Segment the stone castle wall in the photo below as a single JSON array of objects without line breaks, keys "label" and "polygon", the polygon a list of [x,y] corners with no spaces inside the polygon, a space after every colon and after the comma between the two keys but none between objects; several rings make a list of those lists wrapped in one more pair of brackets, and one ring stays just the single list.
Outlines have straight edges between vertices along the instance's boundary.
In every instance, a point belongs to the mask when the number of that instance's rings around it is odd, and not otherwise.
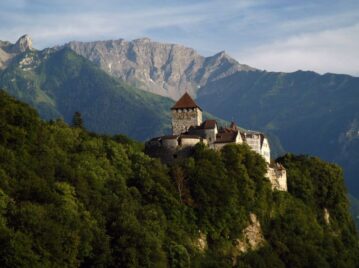
[{"label": "stone castle wall", "polygon": [[202,112],[199,108],[195,108],[193,109],[173,109],[172,112],[172,125],[173,135],[180,135],[180,134],[185,132],[192,126],[199,126],[202,122]]}]

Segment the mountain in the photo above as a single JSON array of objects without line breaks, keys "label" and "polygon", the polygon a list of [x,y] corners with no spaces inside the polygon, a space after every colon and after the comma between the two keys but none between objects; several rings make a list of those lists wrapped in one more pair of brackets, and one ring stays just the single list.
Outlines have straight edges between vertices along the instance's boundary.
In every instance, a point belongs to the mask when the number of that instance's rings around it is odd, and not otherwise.
[{"label": "mountain", "polygon": [[32,50],[32,42],[31,38],[27,35],[23,35],[25,36],[20,37],[16,43],[15,44],[11,44],[10,42],[0,40],[0,70],[4,69],[10,64],[12,59],[21,53],[26,51],[28,50]]},{"label": "mountain", "polygon": [[259,129],[267,133],[272,133],[279,138],[285,150],[297,153],[317,155],[328,161],[338,163],[344,167],[348,189],[355,197],[359,197],[359,82],[359,78],[346,75],[330,74],[320,75],[316,73],[299,71],[292,73],[282,73],[258,71],[251,72],[239,72],[227,77],[209,83],[199,91],[197,101],[206,110],[228,120],[235,120],[239,125],[251,129]]},{"label": "mountain", "polygon": [[47,49],[41,51],[27,50],[14,57],[8,67],[0,73],[0,88],[2,88],[17,98],[30,104],[38,110],[42,118],[47,119],[63,118],[67,122],[71,122],[73,114],[77,111],[81,113],[86,127],[93,132],[110,134],[119,133],[129,134],[134,138],[143,140],[153,136],[162,134],[170,130],[170,108],[173,104],[172,100],[136,89],[117,79],[113,78],[86,59],[76,54],[68,48],[59,50]]},{"label": "mountain", "polygon": [[69,127],[63,121],[44,122],[37,115],[35,110],[0,91],[0,262],[2,267],[228,267],[295,267],[337,267],[356,268],[359,264],[359,252],[358,236],[348,210],[348,204],[341,169],[337,166],[313,157],[289,154],[278,160],[286,167],[288,174],[288,192],[276,191],[272,192],[269,180],[265,177],[266,167],[264,159],[244,145],[228,145],[220,152],[197,145],[192,156],[178,165],[164,166],[159,160],[150,158],[130,142],[123,142],[123,138],[96,135],[78,127]]},{"label": "mountain", "polygon": [[183,95],[186,91],[190,93],[194,96],[198,89],[210,81],[214,81],[232,74],[239,71],[255,70],[247,65],[240,64],[223,51],[211,57],[204,57],[200,55],[193,49],[175,44],[167,44],[155,42],[147,38],[142,38],[131,41],[127,41],[122,39],[106,41],[86,42],[70,42],[64,46],[70,48],[80,55],[92,61],[102,69],[113,76],[121,79],[135,86],[147,91],[160,95],[169,97],[176,100]]}]

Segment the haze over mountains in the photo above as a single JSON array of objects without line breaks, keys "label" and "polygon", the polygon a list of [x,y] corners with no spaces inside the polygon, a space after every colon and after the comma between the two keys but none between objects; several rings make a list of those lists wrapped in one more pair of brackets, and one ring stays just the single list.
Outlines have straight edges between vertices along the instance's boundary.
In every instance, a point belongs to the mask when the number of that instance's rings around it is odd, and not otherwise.
[{"label": "haze over mountains", "polygon": [[146,91],[176,99],[186,90],[196,97],[202,108],[229,121],[233,120],[243,127],[251,129],[259,129],[279,139],[285,150],[300,153],[317,155],[327,160],[343,164],[350,192],[359,198],[359,161],[359,78],[346,75],[329,74],[323,75],[311,72],[278,73],[261,71],[238,62],[222,52],[210,57],[202,57],[195,50],[178,45],[154,42],[146,38],[129,41],[122,40],[90,42],[74,42],[41,51],[32,50],[30,45],[25,50],[20,47],[28,38],[23,37],[14,45],[7,42],[1,42],[0,61],[3,71],[0,72],[0,86],[13,95],[31,104],[39,110],[41,115],[46,118],[62,117],[69,122],[74,111],[78,110],[83,113],[86,125],[91,130],[108,133],[124,133],[136,138],[143,139],[168,131],[170,122],[168,110],[173,102],[169,99],[151,94]]}]

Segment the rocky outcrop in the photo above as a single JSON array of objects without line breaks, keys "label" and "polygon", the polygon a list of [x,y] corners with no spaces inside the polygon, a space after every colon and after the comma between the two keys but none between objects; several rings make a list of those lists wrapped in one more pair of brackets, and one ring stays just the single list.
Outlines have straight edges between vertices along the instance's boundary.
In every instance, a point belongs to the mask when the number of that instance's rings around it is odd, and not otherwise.
[{"label": "rocky outcrop", "polygon": [[194,244],[197,249],[201,252],[203,253],[204,252],[208,249],[208,245],[207,238],[206,234],[202,232],[199,232],[199,237],[196,239]]},{"label": "rocky outcrop", "polygon": [[81,55],[95,63],[108,73],[124,80],[144,90],[157,94],[177,99],[186,91],[195,96],[198,89],[203,86],[209,81],[213,81],[230,75],[238,71],[255,70],[249,66],[240,64],[235,60],[230,57],[223,51],[211,57],[206,57],[202,56],[192,49],[176,44],[166,44],[152,41],[147,38],[142,38],[131,41],[127,41],[122,39],[108,41],[86,42],[71,42],[65,45]]},{"label": "rocky outcrop", "polygon": [[232,254],[233,266],[235,266],[237,261],[237,257],[244,253],[245,253],[251,250],[255,250],[261,247],[265,242],[265,241],[261,227],[260,223],[257,218],[256,214],[251,213],[250,216],[250,222],[248,226],[242,231],[242,237],[234,241],[234,246],[232,250]]},{"label": "rocky outcrop", "polygon": [[33,50],[31,38],[27,35],[23,35],[25,36],[20,37],[16,43],[14,44],[4,41],[0,41],[0,70],[5,69],[13,58],[19,54],[29,50]]},{"label": "rocky outcrop", "polygon": [[287,177],[286,170],[281,164],[277,163],[274,162],[267,166],[267,171],[266,176],[269,180],[271,182],[272,190],[285,191],[287,191]]},{"label": "rocky outcrop", "polygon": [[330,214],[328,209],[326,208],[323,209],[323,215],[324,221],[328,226],[330,223]]},{"label": "rocky outcrop", "polygon": [[23,35],[23,36],[19,38],[17,42],[11,47],[11,50],[15,53],[21,53],[26,51],[31,50],[33,49],[32,45],[32,41],[31,37],[27,35]]}]

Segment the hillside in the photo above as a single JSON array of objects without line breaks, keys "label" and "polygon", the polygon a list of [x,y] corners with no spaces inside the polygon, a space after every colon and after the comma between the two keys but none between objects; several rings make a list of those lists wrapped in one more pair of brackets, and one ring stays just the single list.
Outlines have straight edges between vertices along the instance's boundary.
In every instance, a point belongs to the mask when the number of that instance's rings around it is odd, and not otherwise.
[{"label": "hillside", "polygon": [[209,81],[213,81],[220,78],[225,77],[238,71],[246,71],[255,69],[246,65],[240,64],[235,60],[222,51],[210,57],[205,57],[197,53],[194,49],[185,47],[177,44],[169,44],[156,42],[146,38],[142,38],[131,41],[127,41],[122,39],[116,40],[88,42],[70,42],[64,46],[70,48],[80,55],[90,60],[102,69],[111,75],[121,79],[141,89],[176,100],[183,95],[186,91],[190,93],[194,96],[199,88],[204,85]]},{"label": "hillside", "polygon": [[[46,123],[39,118],[33,109],[0,92],[0,242],[0,261],[3,267],[87,267],[91,266],[116,267],[249,267],[357,267],[359,263],[358,254],[358,239],[348,208],[342,173],[338,166],[326,163],[317,158],[288,155],[279,160],[287,167],[289,192],[272,192],[269,181],[265,177],[265,164],[263,159],[243,145],[227,146],[221,154],[198,145],[193,156],[183,163],[171,167],[167,167],[143,154],[134,143],[122,138],[93,135],[80,128],[70,128],[61,121]],[[246,242],[249,228],[256,231],[254,245]]]},{"label": "hillside", "polygon": [[28,50],[18,55],[6,69],[0,73],[0,87],[19,99],[30,104],[38,110],[42,118],[46,119],[63,118],[67,122],[71,122],[74,112],[78,111],[82,114],[86,128],[99,133],[120,133],[128,134],[137,139],[145,139],[155,135],[161,134],[169,129],[170,124],[169,109],[174,102],[169,99],[141,91],[111,77],[87,60],[68,49],[56,50],[47,49],[43,51]]},{"label": "hillside", "polygon": [[199,91],[197,101],[206,110],[228,120],[235,120],[241,126],[252,129],[260,129],[267,133],[272,133],[279,138],[285,150],[297,153],[317,155],[329,161],[341,164],[344,168],[347,185],[350,193],[357,197],[359,196],[359,134],[359,78],[346,75],[329,74],[321,75],[311,72],[278,73],[256,71],[258,72],[240,72],[228,77],[208,84]]}]

